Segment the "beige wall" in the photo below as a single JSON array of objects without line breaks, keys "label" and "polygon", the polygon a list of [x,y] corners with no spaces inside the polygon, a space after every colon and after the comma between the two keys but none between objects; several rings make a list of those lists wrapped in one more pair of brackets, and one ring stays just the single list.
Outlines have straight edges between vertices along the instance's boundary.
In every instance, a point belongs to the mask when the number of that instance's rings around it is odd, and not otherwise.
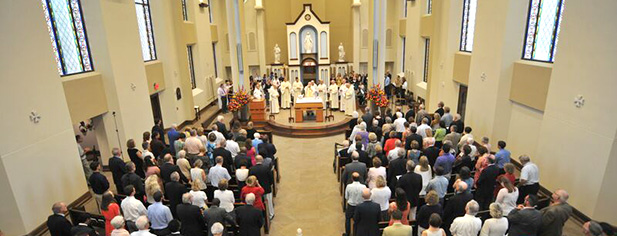
[{"label": "beige wall", "polygon": [[[39,1],[1,1],[0,6],[0,34],[5,35],[0,41],[0,47],[4,53],[0,55],[0,106],[2,112],[0,116],[0,127],[5,133],[0,143],[0,200],[4,204],[0,209],[0,227],[6,235],[24,235],[44,222],[51,211],[51,205],[57,201],[72,201],[87,191],[87,187],[79,159],[69,112],[62,84],[62,79],[58,74],[41,5]],[[35,111],[42,117],[38,125],[30,122],[29,113]]]},{"label": "beige wall", "polygon": [[91,118],[102,114],[108,111],[107,100],[104,88],[101,74],[94,72],[96,73],[88,73],[65,77],[62,82],[67,103],[73,124],[77,124],[81,121],[85,121]]}]

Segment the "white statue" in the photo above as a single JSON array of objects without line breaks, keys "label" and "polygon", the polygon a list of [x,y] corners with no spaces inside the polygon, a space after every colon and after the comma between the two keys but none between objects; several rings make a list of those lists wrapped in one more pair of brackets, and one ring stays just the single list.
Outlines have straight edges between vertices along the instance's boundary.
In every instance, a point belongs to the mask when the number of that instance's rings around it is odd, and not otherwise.
[{"label": "white statue", "polygon": [[345,53],[344,48],[342,42],[341,42],[338,48],[339,53],[339,57],[338,61],[342,61],[340,62],[344,61]]},{"label": "white statue", "polygon": [[304,52],[307,53],[312,53],[313,45],[313,41],[311,35],[310,37],[310,32],[307,32],[304,41]]},{"label": "white statue", "polygon": [[276,44],[274,48],[274,58],[275,64],[279,64],[280,62],[281,50],[278,44]]}]

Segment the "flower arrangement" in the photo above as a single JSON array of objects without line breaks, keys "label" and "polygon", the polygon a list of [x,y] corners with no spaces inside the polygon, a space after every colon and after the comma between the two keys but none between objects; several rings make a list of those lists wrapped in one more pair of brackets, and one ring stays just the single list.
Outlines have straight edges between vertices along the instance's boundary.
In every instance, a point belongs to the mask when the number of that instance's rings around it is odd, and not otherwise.
[{"label": "flower arrangement", "polygon": [[385,91],[382,89],[380,84],[378,84],[369,90],[366,96],[366,100],[373,101],[377,106],[381,107],[385,107],[388,105],[389,101],[386,95],[385,96]]},{"label": "flower arrangement", "polygon": [[243,88],[240,88],[238,92],[233,93],[231,97],[229,99],[228,106],[228,110],[233,111],[237,111],[241,109],[244,105],[248,104],[250,100],[250,96],[249,96],[247,91]]}]

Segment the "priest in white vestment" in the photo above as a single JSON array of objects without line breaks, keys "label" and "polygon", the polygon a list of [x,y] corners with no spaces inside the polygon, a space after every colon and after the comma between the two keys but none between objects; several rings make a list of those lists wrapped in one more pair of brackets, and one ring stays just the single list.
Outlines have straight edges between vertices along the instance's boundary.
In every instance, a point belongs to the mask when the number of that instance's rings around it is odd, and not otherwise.
[{"label": "priest in white vestment", "polygon": [[259,83],[258,82],[255,86],[254,90],[253,91],[253,97],[258,100],[262,99],[264,98],[263,93],[263,89],[261,88],[261,84]]},{"label": "priest in white vestment", "polygon": [[317,89],[313,81],[310,81],[308,85],[304,88],[304,97],[311,98],[315,97],[316,95],[316,89]]},{"label": "priest in white vestment", "polygon": [[332,80],[331,80],[329,88],[330,99],[329,99],[331,106],[330,108],[334,109],[338,109],[339,107],[339,88],[336,83],[334,79]]},{"label": "priest in white vestment", "polygon": [[346,99],[345,99],[347,88],[346,84],[346,80],[344,79],[343,78],[342,83],[339,88],[340,100],[340,111],[345,111],[346,109]]},{"label": "priest in white vestment", "polygon": [[281,108],[286,109],[290,108],[291,100],[291,85],[287,78],[285,78],[285,79],[281,84],[281,94],[282,92],[281,101]]},{"label": "priest in white vestment", "polygon": [[348,83],[345,85],[347,88],[345,94],[345,104],[346,108],[345,113],[346,115],[351,116],[356,109],[355,106],[356,106],[355,101],[355,91],[353,87],[352,88],[350,83]]},{"label": "priest in white vestment", "polygon": [[273,86],[267,91],[269,91],[270,109],[270,113],[273,114],[278,114],[279,112],[279,103],[278,99],[279,95],[278,88],[279,87]]},{"label": "priest in white vestment", "polygon": [[299,78],[296,77],[296,81],[294,82],[292,86],[293,86],[293,94],[295,101],[297,101],[299,97],[302,93],[303,89],[304,86],[303,86],[302,82],[299,81]]},{"label": "priest in white vestment", "polygon": [[326,85],[323,80],[319,80],[319,84],[317,87],[318,96],[322,99],[322,104],[324,111],[326,108],[327,90],[328,90]]}]

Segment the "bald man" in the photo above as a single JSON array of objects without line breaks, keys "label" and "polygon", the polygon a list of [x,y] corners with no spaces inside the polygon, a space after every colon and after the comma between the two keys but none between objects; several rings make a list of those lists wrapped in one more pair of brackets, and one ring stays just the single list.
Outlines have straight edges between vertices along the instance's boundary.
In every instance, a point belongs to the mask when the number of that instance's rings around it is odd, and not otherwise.
[{"label": "bald man", "polygon": [[465,207],[468,202],[473,199],[473,193],[466,191],[469,186],[463,181],[457,180],[454,185],[455,189],[455,195],[449,198],[448,203],[445,207],[444,212],[444,229],[449,230],[451,224],[456,217],[465,216]]},{"label": "bald man", "polygon": [[572,208],[567,202],[569,195],[566,191],[562,189],[558,189],[552,194],[551,198],[551,202],[550,206],[545,208],[541,210],[542,216],[542,225],[540,229],[539,236],[562,235],[563,226],[568,219],[572,213]]},{"label": "bald man", "polygon": [[68,211],[66,204],[63,202],[58,202],[53,204],[52,209],[53,215],[49,216],[47,222],[47,226],[51,235],[52,236],[71,236],[70,230],[71,231],[72,226],[71,222],[66,219],[66,215]]},{"label": "bald man", "polygon": [[367,188],[362,189],[362,197],[364,201],[355,208],[354,217],[354,231],[356,235],[377,236],[381,235],[380,234],[379,228],[378,224],[380,220],[380,212],[381,210],[379,204],[371,201],[371,191]]}]

